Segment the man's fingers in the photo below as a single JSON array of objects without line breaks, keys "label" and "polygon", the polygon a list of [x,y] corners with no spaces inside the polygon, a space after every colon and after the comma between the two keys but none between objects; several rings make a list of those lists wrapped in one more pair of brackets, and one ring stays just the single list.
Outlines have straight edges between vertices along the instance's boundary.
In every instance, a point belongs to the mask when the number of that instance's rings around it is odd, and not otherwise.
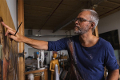
[{"label": "man's fingers", "polygon": [[11,28],[4,23],[2,17],[0,17],[0,23],[5,27],[9,29],[13,29]]},{"label": "man's fingers", "polygon": [[1,22],[2,25],[8,29],[13,29],[8,26],[3,22]]},{"label": "man's fingers", "polygon": [[14,40],[16,40],[16,37],[13,35],[9,35],[9,39],[10,38]]},{"label": "man's fingers", "polygon": [[12,35],[16,34],[14,33],[16,32],[10,29],[8,30],[7,31],[5,35],[6,36],[10,34]]}]

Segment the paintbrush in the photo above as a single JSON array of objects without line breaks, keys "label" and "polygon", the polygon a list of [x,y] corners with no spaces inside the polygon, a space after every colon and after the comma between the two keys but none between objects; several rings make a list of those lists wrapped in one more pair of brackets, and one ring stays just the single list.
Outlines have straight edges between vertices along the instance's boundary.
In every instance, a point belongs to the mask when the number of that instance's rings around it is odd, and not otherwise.
[{"label": "paintbrush", "polygon": [[21,22],[16,31],[14,35],[15,36],[18,31],[19,27],[21,26],[22,22]]}]

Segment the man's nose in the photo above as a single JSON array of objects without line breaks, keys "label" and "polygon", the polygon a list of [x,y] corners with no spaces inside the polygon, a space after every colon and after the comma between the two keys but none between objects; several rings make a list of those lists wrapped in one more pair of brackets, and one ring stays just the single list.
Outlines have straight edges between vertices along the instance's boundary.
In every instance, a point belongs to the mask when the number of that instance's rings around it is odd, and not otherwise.
[{"label": "man's nose", "polygon": [[75,24],[78,24],[78,20],[75,20]]}]

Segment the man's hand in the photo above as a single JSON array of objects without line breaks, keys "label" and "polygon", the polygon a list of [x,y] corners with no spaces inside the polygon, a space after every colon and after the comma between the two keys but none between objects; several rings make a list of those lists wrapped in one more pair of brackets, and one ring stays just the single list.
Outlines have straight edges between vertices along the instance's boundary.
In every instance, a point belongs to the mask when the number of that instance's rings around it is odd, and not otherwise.
[{"label": "man's hand", "polygon": [[7,28],[7,30],[5,34],[5,36],[7,36],[12,39],[18,42],[22,42],[22,39],[25,37],[23,36],[18,33],[16,33],[15,37],[14,35],[16,31],[16,30],[13,29],[8,26],[3,22],[1,22],[2,25]]},{"label": "man's hand", "polygon": [[18,42],[23,42],[34,48],[38,49],[47,50],[48,48],[48,42],[46,41],[37,40],[25,37],[26,36],[21,35],[18,33],[16,33],[15,37],[14,35],[16,31],[16,30],[13,29],[8,26],[3,22],[1,22],[3,26],[7,28],[7,30],[5,36],[7,36],[12,39]]}]

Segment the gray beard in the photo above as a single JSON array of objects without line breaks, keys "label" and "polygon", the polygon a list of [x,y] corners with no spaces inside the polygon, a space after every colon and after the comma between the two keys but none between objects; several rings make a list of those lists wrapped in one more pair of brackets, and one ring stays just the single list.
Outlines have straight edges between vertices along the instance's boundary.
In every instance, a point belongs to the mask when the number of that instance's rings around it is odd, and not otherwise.
[{"label": "gray beard", "polygon": [[74,31],[75,34],[82,35],[84,33],[80,30],[76,31]]},{"label": "gray beard", "polygon": [[75,29],[74,32],[76,34],[81,35],[85,33],[89,30],[88,26],[84,29],[80,29],[80,27],[79,26],[75,26],[79,29],[76,31]]}]

